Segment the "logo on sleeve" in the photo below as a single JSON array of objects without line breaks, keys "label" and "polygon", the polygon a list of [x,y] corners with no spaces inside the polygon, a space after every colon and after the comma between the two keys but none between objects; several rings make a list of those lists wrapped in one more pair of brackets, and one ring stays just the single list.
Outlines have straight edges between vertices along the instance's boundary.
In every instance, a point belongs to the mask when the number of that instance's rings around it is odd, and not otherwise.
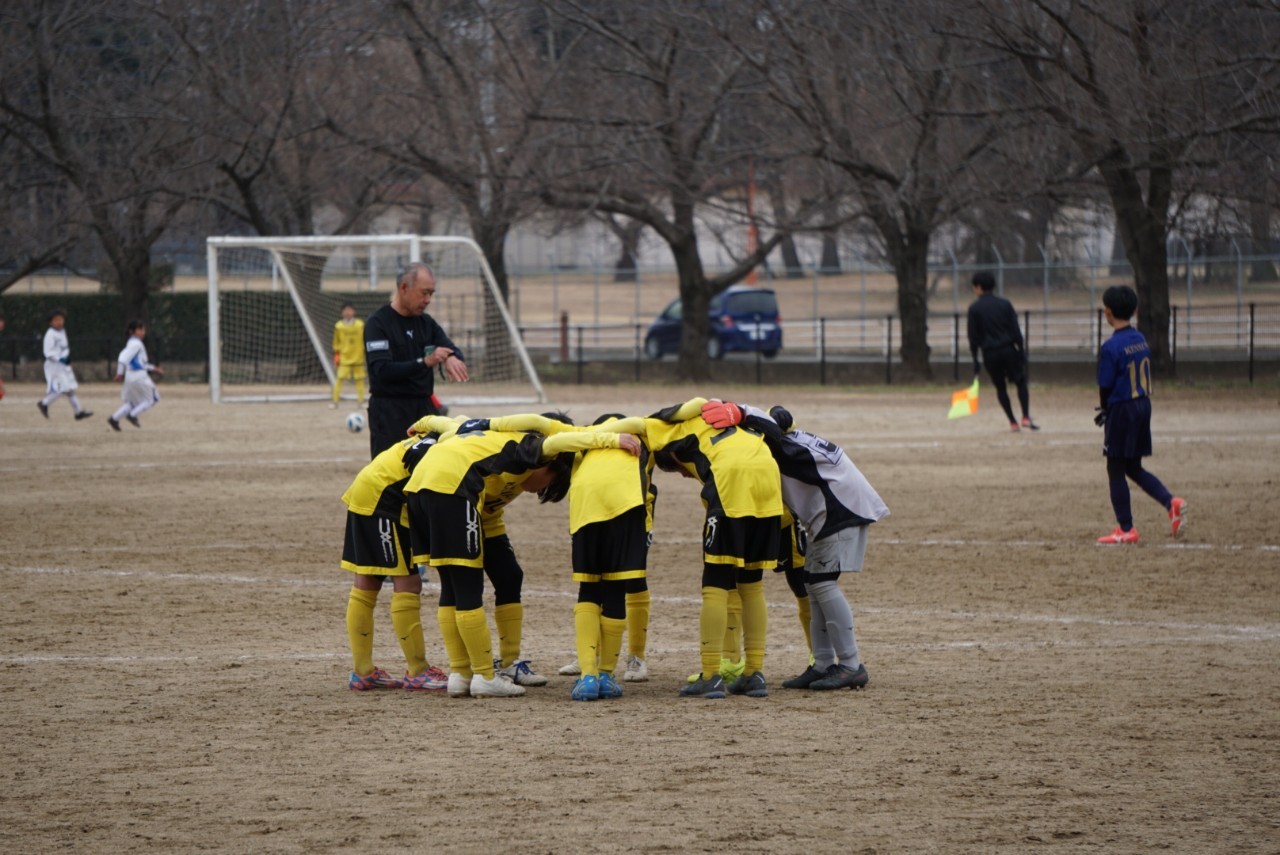
[{"label": "logo on sleeve", "polygon": [[366,351],[371,353],[377,351],[390,351],[389,341],[384,339],[385,340],[373,340],[366,342]]}]

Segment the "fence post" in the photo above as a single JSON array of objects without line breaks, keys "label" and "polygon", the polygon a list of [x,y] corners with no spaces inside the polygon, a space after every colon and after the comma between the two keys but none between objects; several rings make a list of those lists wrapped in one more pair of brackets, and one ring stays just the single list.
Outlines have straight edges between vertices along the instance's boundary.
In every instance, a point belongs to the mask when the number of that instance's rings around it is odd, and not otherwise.
[{"label": "fence post", "polygon": [[1254,382],[1255,326],[1255,310],[1256,304],[1251,301],[1249,305],[1248,356],[1248,376],[1251,386]]},{"label": "fence post", "polygon": [[891,385],[892,346],[892,325],[893,315],[886,315],[886,350],[885,381],[887,385]]},{"label": "fence post", "polygon": [[1100,352],[1102,340],[1103,309],[1095,309],[1095,341],[1094,352],[1095,358]]},{"label": "fence post", "polygon": [[1170,339],[1171,361],[1171,370],[1172,376],[1177,377],[1177,307],[1171,305],[1171,334]]},{"label": "fence post", "polygon": [[576,327],[577,337],[577,384],[582,386],[583,382],[584,353],[583,352],[583,327],[581,324]]},{"label": "fence post", "polygon": [[569,315],[567,311],[560,312],[559,359],[562,365],[569,361],[568,327],[569,321]]},{"label": "fence post", "polygon": [[642,354],[641,336],[642,334],[642,325],[638,323],[635,326],[635,364],[634,368],[635,372],[635,381],[639,383],[640,379]]},{"label": "fence post", "polygon": [[1024,310],[1024,369],[1027,381],[1030,382],[1030,362],[1029,358],[1030,352],[1030,310]]},{"label": "fence post", "polygon": [[959,367],[960,361],[959,352],[959,328],[960,316],[959,312],[955,312],[953,316],[953,379],[959,381]]},{"label": "fence post", "polygon": [[820,385],[826,385],[826,363],[825,340],[825,334],[826,318],[819,318],[819,337],[818,344],[820,375]]}]

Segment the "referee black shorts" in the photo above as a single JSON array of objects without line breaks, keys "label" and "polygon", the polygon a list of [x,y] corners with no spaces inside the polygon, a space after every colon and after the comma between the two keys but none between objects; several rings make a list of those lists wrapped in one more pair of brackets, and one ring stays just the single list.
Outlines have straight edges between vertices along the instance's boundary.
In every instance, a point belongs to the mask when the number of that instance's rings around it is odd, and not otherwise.
[{"label": "referee black shorts", "polygon": [[1002,382],[1006,380],[1016,385],[1024,383],[1026,363],[1025,355],[1012,345],[987,350],[983,350],[983,360],[984,366],[994,382]]},{"label": "referee black shorts", "polygon": [[438,414],[429,397],[419,398],[415,397],[401,398],[371,395],[368,402],[368,423],[370,434],[371,456],[375,457],[395,443],[405,439],[408,428],[424,416]]}]

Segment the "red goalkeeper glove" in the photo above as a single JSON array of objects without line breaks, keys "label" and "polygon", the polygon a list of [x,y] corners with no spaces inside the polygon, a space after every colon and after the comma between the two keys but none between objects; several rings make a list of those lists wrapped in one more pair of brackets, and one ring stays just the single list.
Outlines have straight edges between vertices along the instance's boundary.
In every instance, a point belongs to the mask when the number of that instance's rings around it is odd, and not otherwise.
[{"label": "red goalkeeper glove", "polygon": [[336,367],[340,366],[341,353],[335,351],[333,359],[334,365]]},{"label": "red goalkeeper glove", "polygon": [[723,429],[735,426],[743,420],[743,413],[740,407],[734,403],[711,400],[702,406],[701,413],[703,420],[712,427]]}]

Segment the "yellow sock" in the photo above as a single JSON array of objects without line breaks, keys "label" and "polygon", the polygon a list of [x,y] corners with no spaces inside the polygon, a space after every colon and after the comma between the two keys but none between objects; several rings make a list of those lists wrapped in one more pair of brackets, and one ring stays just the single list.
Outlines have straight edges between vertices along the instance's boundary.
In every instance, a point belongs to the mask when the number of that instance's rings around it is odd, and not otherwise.
[{"label": "yellow sock", "polygon": [[807,596],[797,597],[798,618],[801,624],[806,642],[806,646],[812,656],[812,648],[810,623],[811,613],[810,602]]},{"label": "yellow sock", "polygon": [[729,593],[726,589],[713,587],[703,587],[700,620],[701,673],[705,678],[718,674],[720,663],[727,616],[727,602]]},{"label": "yellow sock", "polygon": [[598,660],[600,655],[601,633],[601,606],[595,603],[579,602],[574,608],[575,643],[579,665],[582,675],[598,676],[599,670]]},{"label": "yellow sock", "polygon": [[485,679],[490,680],[494,679],[494,672],[491,635],[484,609],[479,608],[470,610],[456,610],[455,615],[457,628],[465,645],[472,672],[480,675]]},{"label": "yellow sock", "polygon": [[374,590],[361,590],[354,587],[350,590],[346,615],[346,624],[353,661],[353,669],[359,676],[368,676],[374,669],[372,656],[373,648],[374,609],[378,592]]},{"label": "yellow sock", "polygon": [[451,606],[442,606],[437,608],[437,617],[444,645],[449,662],[450,670],[468,677],[472,676],[470,661],[465,643],[458,629],[455,608]]},{"label": "yellow sock", "polygon": [[337,404],[340,400],[340,392],[342,383],[342,379],[336,379],[333,386],[333,403]]},{"label": "yellow sock", "polygon": [[625,594],[625,600],[627,615],[626,622],[627,626],[628,648],[629,654],[642,659],[646,657],[647,641],[647,631],[650,613],[650,591],[645,591]]},{"label": "yellow sock", "polygon": [[738,583],[738,589],[741,595],[743,614],[745,664],[744,674],[750,675],[763,669],[767,623],[767,607],[764,592],[764,586],[762,582]]},{"label": "yellow sock", "polygon": [[742,660],[742,600],[739,592],[735,589],[728,591],[726,626],[722,648],[722,657],[736,664]]},{"label": "yellow sock", "polygon": [[626,627],[626,621],[622,619],[602,617],[600,621],[601,631],[600,671],[611,673],[615,670],[622,645],[622,637]]},{"label": "yellow sock", "polygon": [[425,671],[428,665],[425,655],[425,643],[420,615],[421,599],[419,594],[407,592],[397,592],[392,595],[390,611],[392,622],[406,661],[406,675],[415,676]]},{"label": "yellow sock", "polygon": [[359,403],[363,404],[365,400],[364,386],[364,382],[361,378],[356,378],[355,383],[357,394],[357,399]]},{"label": "yellow sock", "polygon": [[502,660],[502,667],[511,666],[519,658],[521,642],[523,607],[521,603],[509,603],[494,607],[494,617],[499,643],[499,655]]}]

